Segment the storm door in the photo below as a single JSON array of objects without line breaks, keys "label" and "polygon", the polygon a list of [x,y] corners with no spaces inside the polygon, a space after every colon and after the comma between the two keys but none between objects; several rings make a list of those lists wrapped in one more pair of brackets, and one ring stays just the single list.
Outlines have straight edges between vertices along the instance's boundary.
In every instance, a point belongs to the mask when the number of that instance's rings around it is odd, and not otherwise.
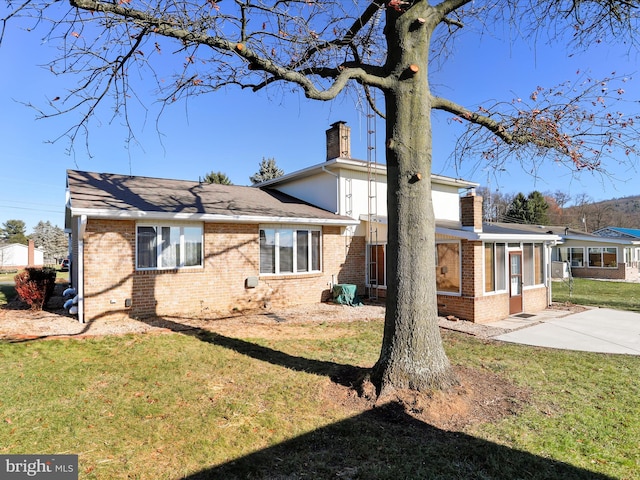
[{"label": "storm door", "polygon": [[523,284],[522,273],[522,252],[512,252],[509,254],[510,272],[510,285],[509,308],[509,314],[513,314],[522,312],[523,303],[522,296],[522,288]]}]

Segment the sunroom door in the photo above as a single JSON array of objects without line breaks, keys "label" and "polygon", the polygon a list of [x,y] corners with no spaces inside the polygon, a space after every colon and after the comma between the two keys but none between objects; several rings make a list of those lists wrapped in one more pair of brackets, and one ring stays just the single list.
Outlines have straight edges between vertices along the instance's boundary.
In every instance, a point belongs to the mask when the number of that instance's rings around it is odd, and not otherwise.
[{"label": "sunroom door", "polygon": [[522,252],[512,252],[509,254],[510,270],[510,285],[509,308],[509,314],[513,314],[522,312],[523,303],[522,296],[522,287],[523,283],[522,274]]}]

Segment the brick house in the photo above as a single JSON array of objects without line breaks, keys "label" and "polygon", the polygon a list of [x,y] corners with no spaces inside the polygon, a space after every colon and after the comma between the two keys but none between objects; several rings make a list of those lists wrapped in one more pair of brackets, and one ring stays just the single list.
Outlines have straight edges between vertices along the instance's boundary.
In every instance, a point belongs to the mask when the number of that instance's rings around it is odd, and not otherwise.
[{"label": "brick house", "polygon": [[281,306],[324,301],[329,298],[331,283],[346,283],[364,286],[364,244],[343,235],[345,228],[358,223],[351,218],[334,214],[273,190],[175,180],[92,173],[70,170],[67,174],[68,201],[66,211],[66,228],[71,236],[71,282],[79,295],[79,320],[84,321],[118,312],[125,312],[136,317],[159,315],[195,315],[260,307],[267,305]]},{"label": "brick house", "polygon": [[[487,322],[504,318],[514,314],[541,311],[551,303],[551,283],[550,270],[551,248],[561,239],[559,235],[539,228],[514,224],[490,224],[482,222],[482,197],[474,195],[477,183],[433,174],[431,178],[433,207],[436,220],[436,278],[438,294],[438,307],[440,315],[450,315],[476,322]],[[384,298],[386,287],[385,265],[386,261],[387,216],[386,205],[387,186],[385,165],[350,158],[350,128],[343,122],[336,122],[326,132],[327,153],[325,162],[262,183],[257,186],[272,188],[344,216],[360,220],[358,225],[345,228],[345,233],[365,244],[365,295]]]},{"label": "brick house", "polygon": [[[122,311],[134,316],[171,315],[195,315],[260,307],[310,303],[328,300],[334,284],[354,284],[360,295],[377,298],[386,296],[386,166],[350,158],[350,128],[338,121],[327,132],[327,161],[251,187],[201,184],[197,182],[73,171],[67,171],[68,198],[65,227],[71,236],[71,280],[79,295],[79,319],[83,321]],[[477,322],[487,322],[523,312],[533,312],[546,308],[550,302],[550,251],[560,237],[543,231],[526,231],[518,225],[502,226],[482,223],[482,198],[474,194],[476,183],[432,174],[432,193],[436,224],[436,278],[439,313]]]},{"label": "brick house", "polygon": [[589,233],[565,227],[548,227],[562,237],[562,242],[553,248],[552,256],[554,277],[566,277],[570,275],[576,277],[609,280],[640,281],[640,230],[614,227],[608,227]]}]

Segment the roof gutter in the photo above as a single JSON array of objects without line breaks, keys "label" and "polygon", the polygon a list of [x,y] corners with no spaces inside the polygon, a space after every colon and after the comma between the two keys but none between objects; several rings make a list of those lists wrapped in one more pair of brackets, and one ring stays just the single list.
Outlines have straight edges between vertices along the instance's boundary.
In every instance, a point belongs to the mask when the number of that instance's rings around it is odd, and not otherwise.
[{"label": "roof gutter", "polygon": [[333,219],[294,217],[247,215],[233,215],[190,213],[175,213],[155,212],[133,211],[124,211],[104,209],[95,209],[73,208],[72,213],[73,217],[84,216],[88,218],[96,218],[117,220],[158,221],[197,221],[223,223],[241,223],[245,224],[258,223],[279,223],[316,225],[339,226],[359,225],[359,220],[345,218]]},{"label": "roof gutter", "polygon": [[561,236],[549,234],[496,234],[459,230],[447,228],[436,227],[436,233],[455,237],[473,241],[494,241],[507,242],[515,240],[523,241],[538,242],[543,241],[557,243],[562,240]]}]

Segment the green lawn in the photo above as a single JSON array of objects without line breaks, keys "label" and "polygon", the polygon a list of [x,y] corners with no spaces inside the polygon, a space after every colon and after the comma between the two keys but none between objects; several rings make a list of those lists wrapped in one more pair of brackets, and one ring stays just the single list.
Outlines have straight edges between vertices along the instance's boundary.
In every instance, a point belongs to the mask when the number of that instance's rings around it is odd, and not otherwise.
[{"label": "green lawn", "polygon": [[0,307],[4,305],[10,301],[14,298],[16,293],[14,285],[8,285],[0,284]]},{"label": "green lawn", "polygon": [[279,339],[254,338],[236,339],[207,334],[142,335],[82,340],[58,340],[0,344],[0,453],[78,453],[81,479],[176,479],[181,478],[342,479],[571,479],[638,478],[640,434],[640,357],[559,351],[485,341],[457,333],[444,333],[445,347],[453,363],[493,373],[531,391],[530,401],[502,420],[468,427],[463,433],[447,432],[418,421],[391,406],[359,412],[348,404],[332,402],[331,377],[346,382],[361,367],[370,367],[378,357],[383,321],[377,321],[297,327],[296,335],[288,335],[292,326],[278,323]]},{"label": "green lawn", "polygon": [[574,278],[572,288],[569,282],[564,282],[555,281],[552,285],[552,294],[554,302],[570,302],[575,304],[599,307],[604,307],[632,311],[640,311],[640,283],[604,281]]}]

